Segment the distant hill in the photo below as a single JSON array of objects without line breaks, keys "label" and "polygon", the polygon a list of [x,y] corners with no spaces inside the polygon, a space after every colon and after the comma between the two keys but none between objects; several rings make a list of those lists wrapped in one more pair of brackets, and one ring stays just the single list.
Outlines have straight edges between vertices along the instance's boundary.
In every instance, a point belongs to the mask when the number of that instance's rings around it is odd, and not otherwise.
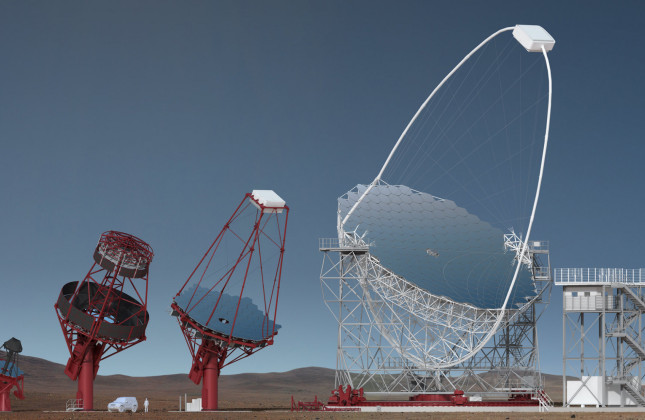
[{"label": "distant hill", "polygon": [[[287,408],[292,394],[296,400],[312,400],[315,395],[325,402],[334,386],[334,370],[317,367],[306,367],[285,372],[265,373],[249,373],[221,376],[219,384],[220,408]],[[117,396],[135,396],[140,399],[149,398],[156,408],[177,409],[180,395],[188,394],[189,398],[199,397],[201,391],[201,386],[194,385],[188,378],[187,374],[174,374],[148,377],[134,377],[123,375],[98,375],[95,381],[95,408],[102,409]],[[25,373],[25,392],[27,399],[23,401],[12,400],[13,410],[60,410],[65,408],[65,400],[75,398],[77,384],[69,379],[64,373],[64,365],[39,358],[21,355],[20,366]],[[547,393],[556,401],[560,401],[562,393],[562,377],[558,375],[544,375]]]},{"label": "distant hill", "polygon": [[[255,408],[266,407],[285,407],[289,405],[291,394],[297,399],[313,399],[314,395],[326,399],[334,386],[334,370],[325,368],[307,367],[284,372],[270,373],[249,373],[230,375],[221,375],[219,383],[219,397],[221,407],[238,407]],[[198,397],[202,389],[189,380],[187,374],[178,374],[147,377],[134,377],[123,375],[102,375],[98,374],[94,384],[95,407],[101,407],[118,396],[131,395],[141,399],[146,398],[162,402],[170,408],[177,408],[180,396]],[[38,408],[57,410],[65,406],[65,400],[75,398],[77,383],[69,379],[64,372],[64,365],[36,357],[20,356],[20,367],[25,373],[25,401],[18,401],[12,398],[12,405],[15,409],[33,407],[38,399]]]}]

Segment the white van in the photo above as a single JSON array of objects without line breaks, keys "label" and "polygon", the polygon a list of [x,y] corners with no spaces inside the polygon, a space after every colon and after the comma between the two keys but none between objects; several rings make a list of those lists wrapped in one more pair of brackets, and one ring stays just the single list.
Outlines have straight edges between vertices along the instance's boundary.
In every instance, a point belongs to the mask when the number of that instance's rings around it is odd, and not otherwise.
[{"label": "white van", "polygon": [[138,408],[138,403],[135,397],[119,397],[114,401],[108,404],[108,411],[112,412],[113,411],[123,412],[127,411],[136,412]]}]

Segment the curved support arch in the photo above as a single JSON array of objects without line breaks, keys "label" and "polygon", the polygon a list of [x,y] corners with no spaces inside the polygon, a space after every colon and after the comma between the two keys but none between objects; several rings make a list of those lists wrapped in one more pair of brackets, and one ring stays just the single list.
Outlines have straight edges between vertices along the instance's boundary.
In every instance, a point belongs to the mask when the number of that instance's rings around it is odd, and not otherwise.
[{"label": "curved support arch", "polygon": [[391,159],[405,136],[420,114],[425,108],[430,101],[439,90],[462,65],[474,54],[494,38],[503,32],[512,31],[515,27],[507,27],[497,31],[484,40],[461,60],[444,78],[435,88],[422,104],[408,124],[398,139],[395,145],[391,151],[379,173],[343,219],[339,224],[338,229],[339,232],[343,232],[343,227],[356,208],[377,182],[381,180],[381,178]]},{"label": "curved support arch", "polygon": [[[465,56],[444,78],[435,88],[419,108],[398,139],[378,174],[348,212],[342,220],[338,217],[338,228],[339,241],[345,237],[344,226],[355,210],[372,188],[379,182],[392,157],[411,127],[430,101],[439,90],[462,65],[473,55],[494,38],[504,32],[512,31],[516,27],[507,27],[499,30],[489,36]],[[520,255],[526,254],[535,214],[540,193],[549,136],[552,99],[552,76],[546,49],[543,45],[541,49],[546,63],[548,78],[548,100],[545,135],[539,174],[534,201],[524,241]],[[440,369],[455,366],[467,360],[484,347],[496,333],[504,317],[507,305],[516,282],[521,265],[521,258],[518,258],[518,262],[510,285],[503,304],[497,315],[497,319],[488,333],[468,353],[448,362],[433,364],[425,368]]]},{"label": "curved support arch", "polygon": [[[540,194],[549,136],[551,108],[552,106],[552,78],[549,59],[545,47],[542,45],[542,52],[546,63],[548,78],[548,99],[546,123],[544,142],[536,193],[522,250],[520,255],[522,256],[526,254],[536,210]],[[456,365],[464,361],[482,349],[490,340],[496,332],[503,319],[508,301],[510,297],[518,275],[521,265],[521,258],[518,258],[513,278],[495,324],[485,338],[468,354],[453,363],[440,365],[435,368],[444,368]]]}]

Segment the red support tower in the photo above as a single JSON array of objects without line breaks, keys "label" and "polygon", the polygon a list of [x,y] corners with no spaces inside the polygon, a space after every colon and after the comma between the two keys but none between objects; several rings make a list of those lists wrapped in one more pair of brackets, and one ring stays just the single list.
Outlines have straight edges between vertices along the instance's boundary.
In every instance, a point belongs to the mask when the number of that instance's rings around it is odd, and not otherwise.
[{"label": "red support tower", "polygon": [[65,372],[72,380],[78,380],[77,399],[82,400],[83,411],[93,410],[93,383],[98,371],[100,361],[145,340],[145,330],[149,320],[147,309],[148,277],[149,266],[154,256],[152,249],[148,244],[136,237],[122,232],[108,231],[101,235],[93,256],[95,262],[83,281],[66,283],[63,287],[55,305],[57,315],[70,353]]},{"label": "red support tower", "polygon": [[189,378],[196,384],[202,382],[202,408],[205,412],[218,409],[218,379],[222,368],[249,356],[268,345],[272,345],[280,325],[275,324],[289,209],[277,194],[270,190],[255,190],[245,196],[171,303],[172,315],[176,316],[193,360]]},{"label": "red support tower", "polygon": [[23,351],[21,343],[17,338],[12,338],[3,344],[0,354],[0,412],[11,411],[10,396],[10,392],[13,387],[17,387],[13,394],[20,399],[24,399],[24,377],[23,373],[18,366],[18,354]]}]

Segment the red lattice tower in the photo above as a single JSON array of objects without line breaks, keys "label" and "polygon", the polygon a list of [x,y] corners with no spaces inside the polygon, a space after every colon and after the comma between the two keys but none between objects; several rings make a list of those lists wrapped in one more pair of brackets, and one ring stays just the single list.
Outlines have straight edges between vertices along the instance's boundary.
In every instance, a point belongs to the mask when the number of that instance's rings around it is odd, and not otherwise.
[{"label": "red lattice tower", "polygon": [[[275,321],[276,317],[289,208],[279,196],[270,190],[255,190],[251,193],[247,193],[173,300],[172,305],[172,315],[176,316],[193,360],[189,378],[196,384],[202,382],[202,410],[214,410],[218,409],[218,379],[222,368],[249,356],[267,346],[272,345],[279,326]],[[226,253],[229,260],[217,268]],[[251,295],[255,297],[256,305],[252,302]]]},{"label": "red lattice tower", "polygon": [[100,361],[124,350],[146,339],[145,330],[149,320],[147,309],[148,279],[148,270],[154,255],[152,248],[139,238],[122,232],[108,231],[101,235],[93,256],[95,261],[85,278],[80,282],[71,282],[64,285],[55,305],[57,315],[70,353],[65,372],[72,380],[78,380],[77,399],[81,400],[85,411],[93,410],[93,383],[98,371]]},{"label": "red lattice tower", "polygon": [[10,398],[10,390],[15,387],[14,395],[21,400],[24,399],[24,375],[18,366],[18,355],[22,350],[21,342],[17,339],[12,337],[11,339],[5,342],[0,350],[0,412],[11,411]]}]

